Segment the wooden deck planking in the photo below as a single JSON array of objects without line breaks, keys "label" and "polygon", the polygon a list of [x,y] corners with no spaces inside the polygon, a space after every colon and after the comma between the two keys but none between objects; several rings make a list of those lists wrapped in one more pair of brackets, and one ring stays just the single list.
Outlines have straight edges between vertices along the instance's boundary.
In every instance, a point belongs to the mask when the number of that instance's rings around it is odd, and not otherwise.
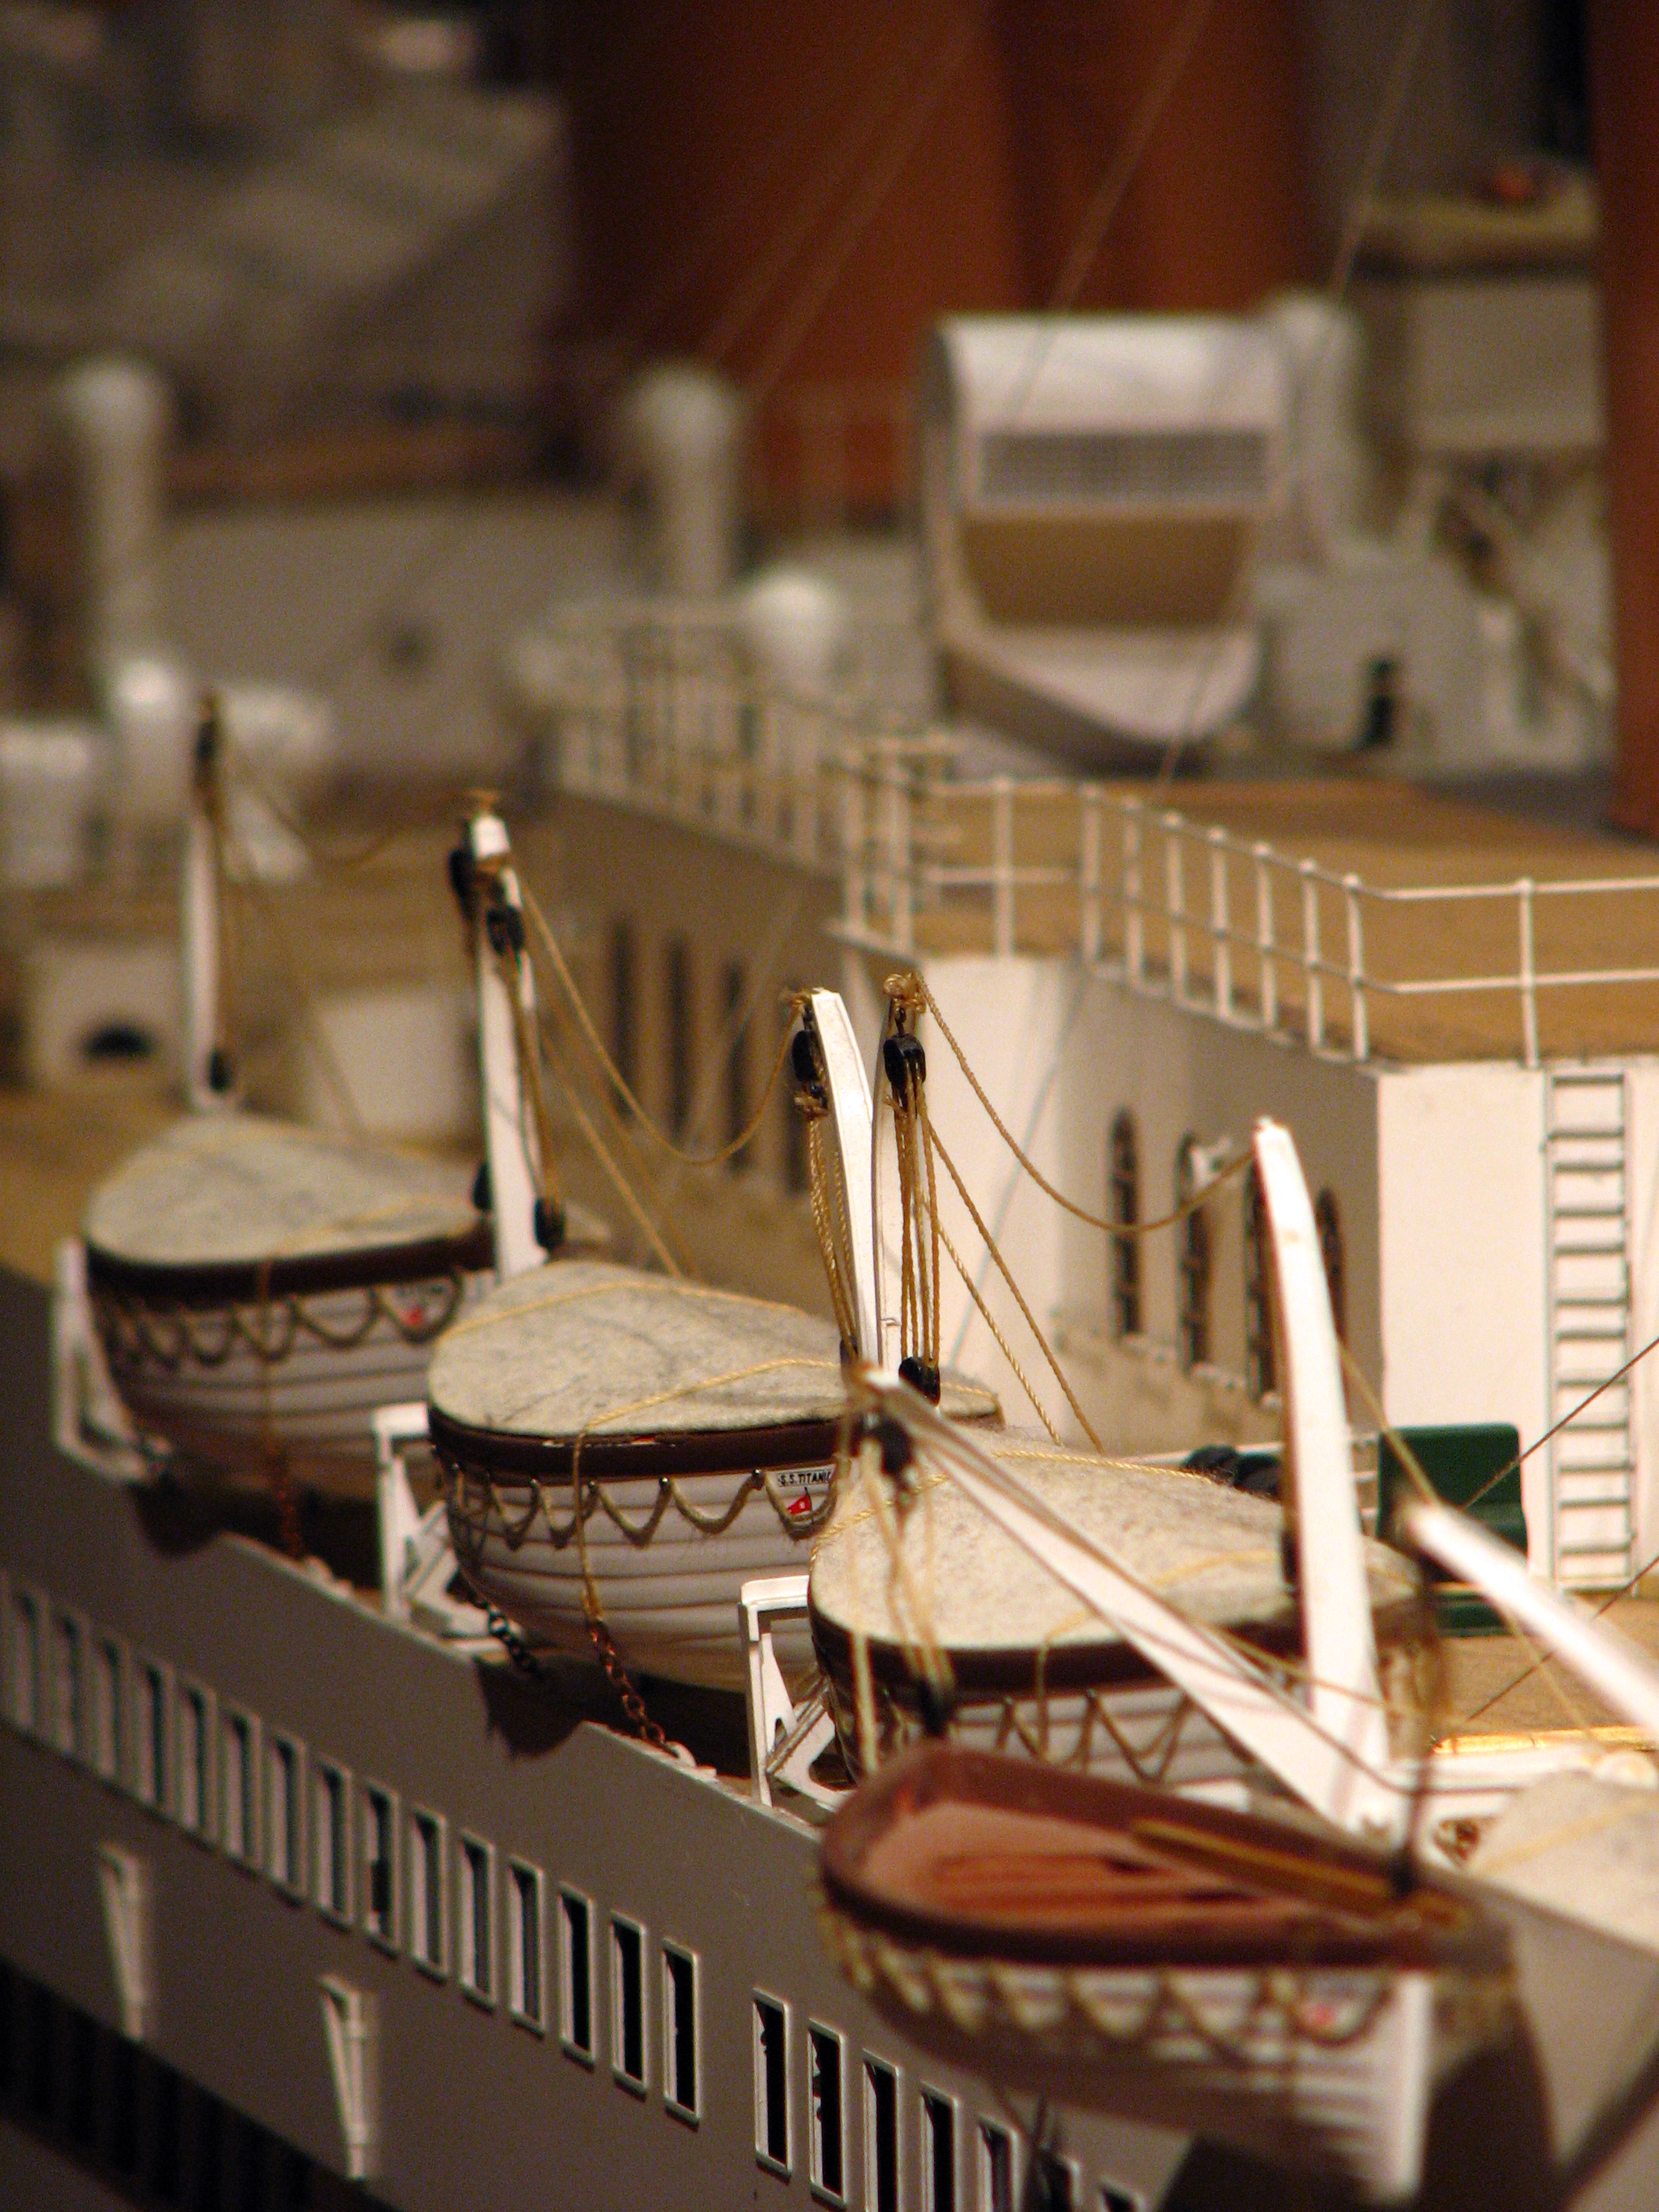
[{"label": "wooden deck planking", "polygon": [[[1180,841],[1188,998],[1216,1006],[1216,967],[1207,927],[1212,904],[1212,854],[1202,833],[1212,824],[1246,842],[1266,842],[1288,866],[1270,868],[1279,1027],[1305,1035],[1303,889],[1293,866],[1302,859],[1380,890],[1659,876],[1659,853],[1616,838],[1534,827],[1487,810],[1381,779],[1332,779],[1321,784],[1181,787],[1175,793],[1189,827]],[[1522,966],[1519,901],[1508,897],[1406,904],[1360,898],[1362,967],[1383,983],[1516,975]],[[1409,1060],[1519,1056],[1524,1046],[1520,993],[1514,987],[1430,996],[1366,991],[1370,1049],[1381,1057]],[[1015,789],[1012,860],[1015,870],[1063,871],[1065,884],[1019,884],[1014,892],[1015,944],[1020,951],[1065,955],[1079,946],[1084,903],[1077,885],[1085,820],[1080,795]],[[1535,973],[1659,966],[1659,887],[1651,891],[1537,896],[1533,908]],[[1546,1058],[1659,1049],[1659,984],[1552,987],[1538,993],[1539,1048]],[[995,844],[990,798],[946,792],[918,809],[916,845],[950,869],[989,870]],[[1222,874],[1231,946],[1232,1010],[1253,1020],[1261,1006],[1257,870],[1249,854],[1227,851]],[[915,942],[922,953],[988,952],[995,942],[993,889],[947,884],[915,915]],[[1163,988],[1173,957],[1163,811],[1148,804],[1142,821],[1142,941],[1148,975]],[[1346,1049],[1352,1036],[1347,901],[1337,884],[1314,887],[1319,956],[1341,973],[1323,977],[1327,1042]],[[1121,963],[1126,951],[1125,913],[1112,894],[1124,878],[1123,819],[1109,805],[1100,816],[1100,945],[1103,958]],[[1147,797],[1146,787],[1106,786],[1112,797]]]}]

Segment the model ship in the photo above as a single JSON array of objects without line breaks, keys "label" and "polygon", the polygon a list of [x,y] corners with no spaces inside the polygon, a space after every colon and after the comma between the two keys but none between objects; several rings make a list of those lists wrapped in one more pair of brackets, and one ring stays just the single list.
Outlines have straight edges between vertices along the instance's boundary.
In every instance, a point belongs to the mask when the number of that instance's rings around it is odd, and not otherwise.
[{"label": "model ship", "polygon": [[[1547,1572],[1605,1589],[1635,1572],[1646,1547],[1638,1261],[1652,976],[1622,941],[1654,884],[1594,841],[1522,839],[1431,799],[1366,786],[1117,788],[985,744],[876,697],[879,652],[787,651],[717,591],[720,562],[695,568],[702,605],[570,606],[511,655],[521,787],[551,800],[555,826],[475,808],[455,873],[475,975],[488,1175],[432,1174],[434,1244],[386,1260],[358,1231],[422,1192],[275,1137],[270,1212],[228,1201],[230,1280],[156,1279],[204,1252],[157,1183],[54,1267],[42,1233],[0,1291],[17,1412],[0,1447],[0,2045],[5,2114],[134,2195],[453,2207],[483,2199],[666,2207],[769,2196],[874,2212],[1120,2212],[1307,2191],[1453,2200],[1474,2158],[1498,2201],[1644,2204],[1653,2194],[1656,1952],[1582,1905],[1561,1810],[1637,1835],[1649,1686],[1587,1645],[1623,1733],[1441,1749],[1397,1676],[1427,1634],[1414,1567],[1364,1522],[1352,1422],[1429,1460],[1431,1424],[1519,1422],[1486,1465]],[[1179,376],[1158,331],[1073,327],[1042,375],[1017,366],[1044,332],[955,325],[937,349],[922,483],[946,675],[1098,760],[1226,721],[1261,656],[1277,709],[1307,704],[1310,644],[1337,634],[1328,733],[1461,744],[1519,669],[1515,637],[1437,549],[1322,544],[1280,564],[1252,623],[1236,602],[1283,457],[1297,473],[1296,526],[1322,541],[1317,455],[1293,452],[1346,329],[1303,306],[1186,333],[1249,370],[1248,406]],[[757,1167],[661,1209],[703,1224],[702,1280],[568,1254],[577,1214],[557,1179],[517,870],[557,885],[586,955],[597,1121],[627,1087],[687,1151],[702,1118]],[[240,1502],[174,1472],[314,1447],[352,1462],[349,1500],[301,1563],[238,1535]],[[794,1070],[809,1121],[756,1109],[746,1008],[781,978],[841,983],[844,1019],[811,1000]],[[90,1279],[129,1411],[185,1449],[134,1460],[82,1414],[103,1398],[76,1286]],[[1526,1601],[1419,1498],[1385,1522],[1462,1583]],[[194,1204],[209,1134],[255,1121],[216,1111],[158,1158]],[[1264,1115],[1309,1170],[1286,1258]],[[416,687],[426,646],[413,619],[386,641],[387,688]],[[1149,600],[1161,548],[1210,570]],[[381,143],[349,131],[328,142],[328,179]],[[1178,1466],[1200,1444],[1261,1496]],[[1338,1342],[1380,1402],[1345,1405]],[[808,1901],[821,1871],[836,1935],[826,1954]],[[436,1492],[410,1480],[417,1438],[438,1446]],[[989,390],[1015,360],[1031,418]],[[1430,630],[1462,652],[1425,683]],[[1408,666],[1376,627],[1406,607]],[[707,550],[682,508],[664,541]],[[1090,360],[1133,372],[1091,392]]]}]

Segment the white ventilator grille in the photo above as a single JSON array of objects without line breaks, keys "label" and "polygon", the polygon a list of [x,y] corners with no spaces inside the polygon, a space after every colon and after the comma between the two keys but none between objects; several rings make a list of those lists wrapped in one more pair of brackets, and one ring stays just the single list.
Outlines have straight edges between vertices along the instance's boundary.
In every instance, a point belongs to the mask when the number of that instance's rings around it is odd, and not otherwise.
[{"label": "white ventilator grille", "polygon": [[988,431],[979,441],[979,498],[988,505],[1022,506],[1053,504],[1152,507],[1198,504],[1231,506],[1254,505],[1266,497],[1268,477],[1267,438],[1261,429],[1191,429],[1188,430]]},{"label": "white ventilator grille", "polygon": [[[1626,1085],[1621,1070],[1558,1067],[1548,1070],[1545,1153],[1549,1237],[1549,1334],[1552,1427],[1624,1368],[1632,1353]],[[1569,1587],[1620,1585],[1634,1570],[1632,1391],[1626,1376],[1609,1386],[1553,1438],[1549,1449],[1553,1571]]]}]

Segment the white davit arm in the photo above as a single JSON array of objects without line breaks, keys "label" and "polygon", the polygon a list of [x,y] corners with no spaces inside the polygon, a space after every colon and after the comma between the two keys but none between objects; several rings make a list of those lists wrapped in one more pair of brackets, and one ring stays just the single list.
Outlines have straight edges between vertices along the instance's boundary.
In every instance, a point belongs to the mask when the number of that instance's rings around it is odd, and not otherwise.
[{"label": "white davit arm", "polygon": [[497,897],[472,901],[481,1083],[497,1279],[502,1281],[540,1265],[547,1256],[536,1235],[536,1207],[539,1189],[539,1140],[527,1106],[513,1006],[490,934],[490,908],[502,906],[519,916],[517,945],[509,947],[516,970],[518,999],[532,1041],[536,1033],[533,975],[522,942],[522,911],[516,873],[505,861],[511,847],[504,824],[494,812],[483,812],[471,821],[467,837],[473,861],[488,866]]},{"label": "white davit arm", "polygon": [[1265,1118],[1257,1123],[1252,1142],[1269,1240],[1285,1426],[1285,1502],[1288,1532],[1295,1536],[1311,1711],[1323,1730],[1351,1748],[1356,1818],[1364,1826],[1386,1819],[1387,1807],[1372,1778],[1392,1765],[1386,1717],[1380,1693],[1374,1630],[1334,1321],[1313,1211],[1293,1141],[1285,1127]]},{"label": "white davit arm", "polygon": [[218,795],[222,737],[216,702],[210,696],[204,705],[195,742],[180,881],[180,1062],[185,1103],[193,1111],[216,1110],[231,1103],[233,1073],[224,1053],[221,1031],[221,862]]},{"label": "white davit arm", "polygon": [[854,1384],[855,1399],[896,1420],[928,1468],[944,1472],[983,1512],[1297,1796],[1336,1826],[1393,1846],[1403,1841],[1411,1819],[1411,1795],[1385,1753],[1378,1772],[1364,1771],[1352,1745],[1263,1675],[1225,1638],[1183,1616],[1066,1525],[1048,1504],[897,1378],[863,1371]]},{"label": "white davit arm", "polygon": [[1522,1553],[1493,1537],[1472,1519],[1443,1503],[1412,1497],[1395,1504],[1392,1522],[1399,1538],[1485,1595],[1498,1611],[1561,1658],[1586,1686],[1650,1741],[1659,1744],[1659,1665],[1631,1640],[1598,1620],[1572,1598],[1531,1574]]},{"label": "white davit arm", "polygon": [[851,1020],[840,993],[819,988],[809,994],[808,1014],[820,1047],[830,1108],[830,1118],[847,1211],[859,1342],[851,1348],[860,1359],[873,1364],[882,1364],[872,1207],[872,1112],[871,1091]]}]

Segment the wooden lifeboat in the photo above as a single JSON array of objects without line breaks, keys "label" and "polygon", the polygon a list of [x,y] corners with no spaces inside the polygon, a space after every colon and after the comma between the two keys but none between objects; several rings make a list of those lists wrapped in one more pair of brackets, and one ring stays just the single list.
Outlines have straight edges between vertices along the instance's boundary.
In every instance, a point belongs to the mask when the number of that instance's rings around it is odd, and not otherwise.
[{"label": "wooden lifeboat", "polygon": [[[428,1376],[429,1431],[443,1467],[452,1540],[468,1582],[533,1645],[592,1654],[600,1628],[628,1666],[684,1681],[739,1688],[744,1674],[737,1617],[740,1583],[752,1577],[804,1570],[823,1520],[845,1412],[839,1337],[832,1326],[794,1309],[598,1261],[571,1258],[554,1270],[504,1283],[444,1336]],[[991,1394],[949,1384],[946,1408],[957,1415],[994,1415]],[[780,1638],[781,1662],[799,1672],[810,1656],[806,1636]]]},{"label": "wooden lifeboat", "polygon": [[[902,1516],[880,1510],[868,1480],[851,1483],[831,1514],[811,1565],[810,1619],[813,1646],[850,1771],[863,1771],[865,1728],[873,1725],[872,1759],[884,1760],[942,1722],[960,1744],[1179,1789],[1244,1775],[1248,1763],[1211,1719],[969,1502],[943,1468],[919,1465],[915,1498]],[[1296,1669],[1304,1647],[1298,1595],[1285,1576],[1284,1516],[1278,1505],[1185,1469],[1115,1460],[1006,1432],[980,1437],[981,1447],[1040,1497],[1071,1529],[1105,1548],[1123,1568],[1191,1618]],[[1364,1554],[1373,1610],[1382,1635],[1403,1633],[1412,1620],[1418,1577],[1401,1557],[1372,1543]],[[868,1663],[869,1716],[860,1723],[858,1669]]]},{"label": "wooden lifeboat", "polygon": [[129,1159],[93,1194],[83,1224],[88,1294],[113,1382],[139,1427],[232,1472],[262,1473],[293,1456],[366,1474],[372,1461],[372,1409],[420,1393],[432,1343],[468,1297],[494,1279],[491,1224],[473,1206],[463,1178],[422,1159],[372,1149],[272,1119],[235,1112],[185,1119]]},{"label": "wooden lifeboat", "polygon": [[1512,2031],[1510,1965],[1504,1931],[1455,1881],[1428,1877],[1321,1826],[1299,1827],[1036,1763],[931,1744],[909,1752],[857,1788],[825,1830],[821,1853],[823,1927],[832,1954],[854,1984],[915,2039],[1007,2087],[1224,2138],[1386,2201],[1408,2195],[1419,2181],[1427,2115],[1437,2087],[1462,2063]]}]

